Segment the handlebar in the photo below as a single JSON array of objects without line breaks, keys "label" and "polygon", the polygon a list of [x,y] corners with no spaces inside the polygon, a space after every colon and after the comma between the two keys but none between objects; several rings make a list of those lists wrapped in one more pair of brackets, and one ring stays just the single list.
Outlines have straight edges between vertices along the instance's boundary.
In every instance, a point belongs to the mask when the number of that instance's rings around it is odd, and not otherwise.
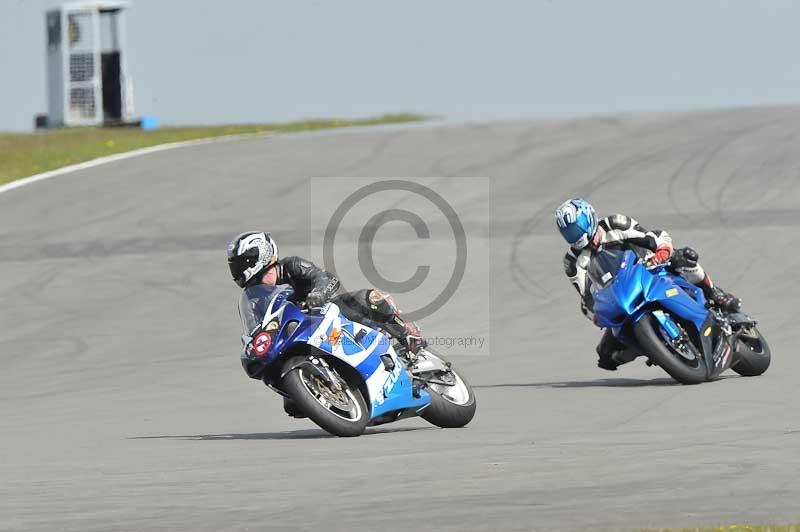
[{"label": "handlebar", "polygon": [[652,261],[652,257],[642,261],[642,262],[648,270],[653,269],[657,267],[664,267],[672,265],[670,260],[658,263],[655,263]]}]

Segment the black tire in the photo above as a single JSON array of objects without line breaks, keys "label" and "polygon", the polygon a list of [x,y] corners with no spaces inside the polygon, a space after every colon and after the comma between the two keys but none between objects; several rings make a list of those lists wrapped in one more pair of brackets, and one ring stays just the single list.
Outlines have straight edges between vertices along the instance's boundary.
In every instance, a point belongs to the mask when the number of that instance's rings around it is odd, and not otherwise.
[{"label": "black tire", "polygon": [[730,368],[740,375],[748,377],[761,375],[769,368],[771,361],[771,351],[767,342],[763,336],[754,325],[750,330],[754,335],[740,336],[737,341],[735,354],[736,360],[735,364]]},{"label": "black tire", "polygon": [[[350,385],[345,392],[348,398],[354,402],[353,406],[357,409],[358,418],[348,419],[335,413],[321,404],[303,380],[314,374],[307,366],[302,365],[283,376],[282,388],[290,397],[298,409],[320,427],[331,434],[342,437],[352,437],[361,435],[365,430],[370,418],[370,414],[359,388]],[[290,367],[299,363],[308,358],[302,355],[288,360],[286,365]]]},{"label": "black tire", "polygon": [[677,381],[683,384],[697,384],[707,380],[705,361],[699,357],[695,366],[688,364],[680,354],[674,352],[661,337],[658,331],[659,324],[652,315],[646,313],[634,327],[634,335],[648,357]]},{"label": "black tire", "polygon": [[[464,385],[462,389],[467,395],[466,399],[455,403],[447,397],[441,394],[430,385],[427,390],[431,397],[431,404],[420,413],[421,417],[430,423],[442,428],[459,428],[468,424],[474,417],[477,405],[474,391],[466,379],[459,373],[451,369],[452,375]],[[435,355],[443,360],[441,356]]]}]

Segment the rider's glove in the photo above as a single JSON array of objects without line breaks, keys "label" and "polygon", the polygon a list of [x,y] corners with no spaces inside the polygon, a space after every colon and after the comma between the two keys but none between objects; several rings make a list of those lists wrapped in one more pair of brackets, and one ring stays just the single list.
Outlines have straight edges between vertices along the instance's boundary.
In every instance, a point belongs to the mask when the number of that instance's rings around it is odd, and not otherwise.
[{"label": "rider's glove", "polygon": [[672,246],[668,244],[661,244],[655,251],[651,261],[654,264],[660,264],[665,262],[669,260],[673,250]]},{"label": "rider's glove", "polygon": [[314,289],[310,291],[306,297],[306,303],[309,308],[313,308],[322,307],[326,303],[326,299],[324,295],[322,290],[318,289]]}]

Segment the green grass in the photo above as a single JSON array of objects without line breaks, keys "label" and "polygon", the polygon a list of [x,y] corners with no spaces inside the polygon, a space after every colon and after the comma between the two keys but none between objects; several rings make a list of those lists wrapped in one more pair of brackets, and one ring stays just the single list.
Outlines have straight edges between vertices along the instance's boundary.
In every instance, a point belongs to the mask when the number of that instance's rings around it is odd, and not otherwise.
[{"label": "green grass", "polygon": [[[734,524],[725,526],[692,528],[674,529],[658,529],[658,532],[800,532],[800,524],[780,525],[760,525]],[[648,531],[655,532],[657,531]]]},{"label": "green grass", "polygon": [[17,179],[61,167],[113,154],[166,143],[239,134],[280,133],[311,131],[323,129],[400,123],[424,120],[430,117],[412,114],[388,114],[378,117],[352,120],[338,119],[324,119],[276,124],[254,124],[219,126],[185,127],[166,127],[151,131],[143,131],[137,128],[70,128],[21,134],[11,133],[0,133],[0,185]]}]

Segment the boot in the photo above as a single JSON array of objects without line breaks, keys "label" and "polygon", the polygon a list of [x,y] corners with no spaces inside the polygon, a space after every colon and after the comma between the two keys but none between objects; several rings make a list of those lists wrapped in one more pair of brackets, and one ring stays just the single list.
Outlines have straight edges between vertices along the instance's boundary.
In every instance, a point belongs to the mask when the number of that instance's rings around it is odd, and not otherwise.
[{"label": "boot", "polygon": [[388,322],[382,326],[405,350],[412,358],[428,345],[426,340],[422,336],[417,326],[413,323],[405,323],[397,314]]},{"label": "boot", "polygon": [[700,286],[707,301],[707,305],[730,313],[739,312],[741,308],[742,303],[741,299],[715,286],[707,274]]},{"label": "boot", "polygon": [[610,371],[616,371],[619,365],[612,357],[605,357],[601,356],[598,360],[597,365],[599,368],[604,369]]},{"label": "boot", "polygon": [[623,362],[618,358],[625,349],[625,345],[614,336],[611,329],[605,329],[604,333],[596,348],[598,356],[598,360],[597,364],[599,368],[614,372]]},{"label": "boot", "polygon": [[397,308],[391,295],[373,288],[368,294],[368,304],[373,313],[373,319],[379,322],[380,327],[387,331],[405,350],[412,359],[422,350],[428,345],[414,322],[406,322],[401,316],[401,311]]},{"label": "boot", "polygon": [[598,362],[597,364],[599,368],[611,371],[616,371],[617,368],[622,365],[633,361],[638,355],[634,352],[626,348],[618,349],[608,353],[599,354]]},{"label": "boot", "polygon": [[739,312],[741,308],[742,303],[741,299],[717,287],[714,288],[713,302],[716,307],[727,312],[732,313]]}]

